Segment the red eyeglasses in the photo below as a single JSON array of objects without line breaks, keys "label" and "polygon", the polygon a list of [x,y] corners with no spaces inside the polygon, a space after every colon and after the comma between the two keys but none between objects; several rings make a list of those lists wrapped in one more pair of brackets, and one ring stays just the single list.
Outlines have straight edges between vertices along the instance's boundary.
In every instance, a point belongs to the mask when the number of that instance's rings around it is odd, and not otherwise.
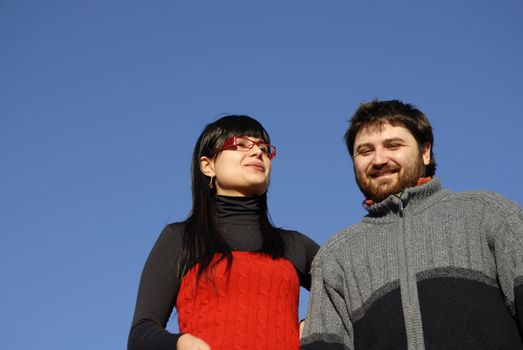
[{"label": "red eyeglasses", "polygon": [[244,136],[234,136],[225,140],[225,141],[222,147],[215,150],[215,153],[225,150],[236,150],[246,152],[252,149],[256,145],[269,159],[273,159],[276,155],[276,149],[274,145],[269,144],[262,140],[256,141],[248,138]]}]

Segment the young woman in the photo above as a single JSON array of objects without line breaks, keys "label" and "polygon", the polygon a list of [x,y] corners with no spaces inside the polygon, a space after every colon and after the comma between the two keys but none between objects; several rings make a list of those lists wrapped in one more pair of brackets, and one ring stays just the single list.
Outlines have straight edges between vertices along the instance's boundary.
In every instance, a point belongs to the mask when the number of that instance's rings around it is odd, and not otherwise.
[{"label": "young woman", "polygon": [[[128,343],[128,350],[170,349],[183,350],[280,349],[285,350],[299,349],[298,301],[300,286],[310,289],[310,265],[319,245],[301,233],[277,228],[270,223],[267,207],[267,196],[272,160],[276,155],[276,148],[270,144],[269,135],[259,122],[249,116],[229,115],[206,126],[195,146],[192,162],[192,211],[185,221],[167,225],[161,233],[148,258],[142,273],[135,312]],[[174,306],[177,310],[180,334],[169,333],[165,328]]]}]

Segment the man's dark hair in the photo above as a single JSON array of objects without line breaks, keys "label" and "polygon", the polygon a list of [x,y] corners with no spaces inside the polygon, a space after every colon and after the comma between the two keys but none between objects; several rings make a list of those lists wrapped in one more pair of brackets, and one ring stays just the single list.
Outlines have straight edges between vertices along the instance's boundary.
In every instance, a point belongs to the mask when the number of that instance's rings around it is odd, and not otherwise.
[{"label": "man's dark hair", "polygon": [[362,103],[351,118],[349,127],[344,136],[344,139],[350,155],[353,157],[355,139],[358,132],[362,129],[369,126],[376,127],[381,127],[386,124],[394,126],[401,126],[407,128],[415,138],[421,151],[422,146],[427,143],[431,144],[430,157],[430,162],[426,167],[426,171],[425,176],[434,176],[436,169],[436,162],[433,153],[433,146],[434,140],[431,126],[426,116],[421,111],[410,104],[406,104],[399,100],[391,100],[385,101],[373,100],[372,102]]}]

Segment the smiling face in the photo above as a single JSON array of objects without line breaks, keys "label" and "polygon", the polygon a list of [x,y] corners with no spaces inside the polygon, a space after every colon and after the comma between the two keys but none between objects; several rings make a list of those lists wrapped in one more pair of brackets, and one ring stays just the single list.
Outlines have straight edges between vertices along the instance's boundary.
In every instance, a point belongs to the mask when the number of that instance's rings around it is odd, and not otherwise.
[{"label": "smiling face", "polygon": [[430,144],[424,144],[421,150],[416,140],[409,130],[402,126],[395,126],[387,123],[381,126],[369,125],[363,128],[357,133],[354,143],[354,154],[353,158],[356,180],[360,189],[367,198],[379,203],[392,194],[400,193],[406,188],[415,186],[419,178],[425,175],[425,167],[430,161]]},{"label": "smiling face", "polygon": [[[254,145],[250,150],[245,150],[227,149],[219,152],[213,157],[201,157],[200,162],[200,170],[207,176],[214,178],[214,184],[216,188],[216,194],[230,196],[248,196],[261,195],[267,191],[269,183],[271,167],[271,161],[268,155],[261,150],[258,145]],[[248,137],[255,141],[259,141],[260,139],[253,137]]]}]

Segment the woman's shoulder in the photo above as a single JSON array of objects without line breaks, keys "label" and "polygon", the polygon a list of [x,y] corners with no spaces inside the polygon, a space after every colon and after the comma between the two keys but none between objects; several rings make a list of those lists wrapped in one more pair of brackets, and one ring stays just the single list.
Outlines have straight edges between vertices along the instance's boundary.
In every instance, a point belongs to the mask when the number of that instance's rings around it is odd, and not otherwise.
[{"label": "woman's shoulder", "polygon": [[163,230],[163,231],[167,231],[171,233],[172,234],[183,234],[185,228],[185,224],[186,225],[184,221],[179,221],[181,222],[174,222],[166,224]]},{"label": "woman's shoulder", "polygon": [[318,247],[318,244],[311,238],[307,235],[299,231],[280,228],[278,228],[278,230],[284,241],[288,244],[294,245],[298,245],[313,246]]},{"label": "woman's shoulder", "polygon": [[298,272],[300,280],[300,285],[309,290],[310,288],[311,278],[309,273],[312,262],[320,246],[312,239],[305,234],[295,230],[278,229],[285,243],[285,258],[292,262]]},{"label": "woman's shoulder", "polygon": [[185,222],[174,222],[165,225],[161,231],[157,240],[159,242],[164,244],[167,243],[179,244],[183,239],[185,228]]}]

